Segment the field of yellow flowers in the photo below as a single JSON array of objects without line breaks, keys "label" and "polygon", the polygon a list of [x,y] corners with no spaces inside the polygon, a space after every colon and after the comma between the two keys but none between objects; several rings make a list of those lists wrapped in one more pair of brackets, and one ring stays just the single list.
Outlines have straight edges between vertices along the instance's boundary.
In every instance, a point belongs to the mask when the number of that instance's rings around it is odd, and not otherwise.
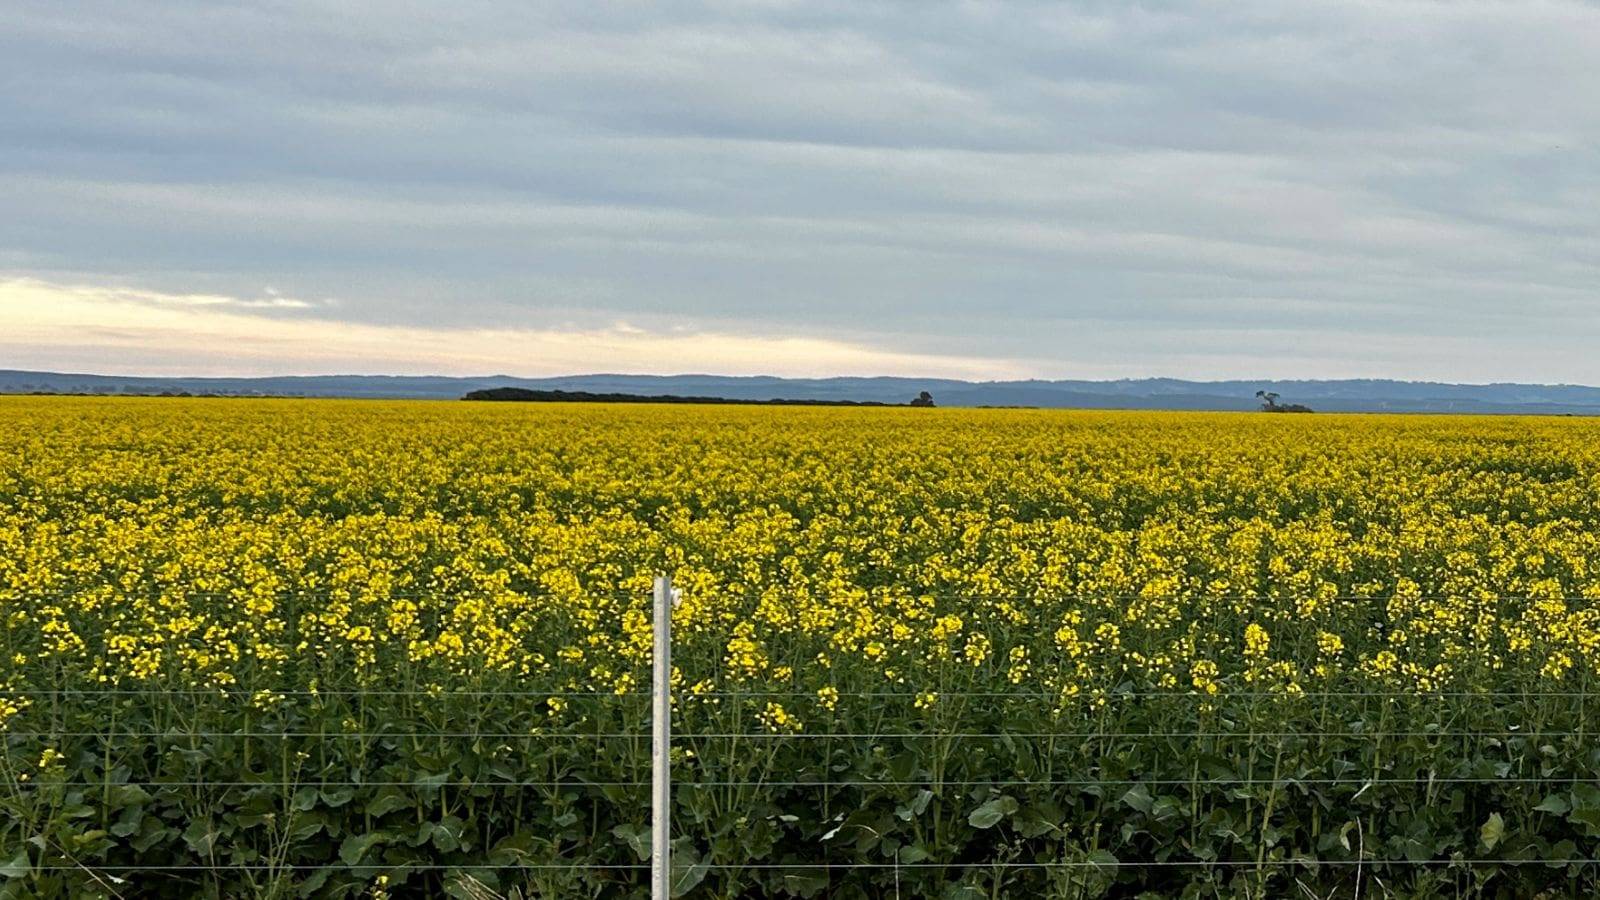
[{"label": "field of yellow flowers", "polygon": [[647,882],[651,576],[671,573],[685,596],[674,617],[676,881],[689,897],[1591,896],[1600,890],[1600,706],[1589,695],[1600,659],[1600,424],[1585,419],[569,405],[148,398],[0,398],[0,897],[642,897]]}]

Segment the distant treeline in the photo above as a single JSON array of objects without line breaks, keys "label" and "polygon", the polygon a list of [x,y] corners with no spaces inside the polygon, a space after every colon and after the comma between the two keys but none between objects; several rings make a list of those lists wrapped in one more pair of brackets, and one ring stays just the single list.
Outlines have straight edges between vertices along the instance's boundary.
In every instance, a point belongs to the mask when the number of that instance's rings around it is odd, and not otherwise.
[{"label": "distant treeline", "polygon": [[793,399],[737,399],[717,397],[667,395],[646,395],[555,390],[534,390],[508,387],[473,391],[464,395],[462,399],[472,401],[557,402],[584,403],[710,404],[727,405],[832,406],[867,407],[885,407],[895,405],[876,401]]}]

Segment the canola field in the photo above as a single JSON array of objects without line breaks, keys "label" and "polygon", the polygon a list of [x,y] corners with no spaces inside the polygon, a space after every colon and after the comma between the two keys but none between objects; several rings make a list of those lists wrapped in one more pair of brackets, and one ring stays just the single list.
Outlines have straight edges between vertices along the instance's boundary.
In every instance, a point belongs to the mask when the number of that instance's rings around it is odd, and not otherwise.
[{"label": "canola field", "polygon": [[676,888],[685,897],[1592,897],[1600,888],[1600,706],[1590,696],[1600,658],[1600,427],[1588,419],[497,404],[148,398],[0,398],[0,897],[647,897],[651,576],[672,574],[684,597],[674,615]]}]

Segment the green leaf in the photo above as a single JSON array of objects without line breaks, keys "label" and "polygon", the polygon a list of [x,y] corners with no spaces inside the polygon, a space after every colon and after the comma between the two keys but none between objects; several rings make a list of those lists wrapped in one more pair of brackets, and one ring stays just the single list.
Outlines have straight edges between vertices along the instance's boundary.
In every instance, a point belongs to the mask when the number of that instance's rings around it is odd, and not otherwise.
[{"label": "green leaf", "polygon": [[1154,806],[1154,800],[1146,787],[1142,784],[1131,787],[1121,798],[1122,803],[1142,813],[1149,814]]},{"label": "green leaf", "polygon": [[74,797],[81,802],[82,792],[68,793],[69,805],[61,809],[61,815],[68,819],[88,819],[97,816],[96,809],[86,803],[80,802],[74,802]]},{"label": "green leaf", "polygon": [[154,798],[141,786],[124,784],[114,787],[110,793],[110,804],[113,809],[120,809],[131,806],[147,804]]},{"label": "green leaf", "polygon": [[1102,849],[1091,852],[1088,856],[1087,861],[1094,864],[1097,868],[1101,868],[1113,870],[1118,866],[1119,862],[1118,858],[1110,852]]},{"label": "green leaf", "polygon": [[[1563,861],[1579,858],[1579,851],[1577,845],[1572,840],[1563,840],[1551,846],[1545,856],[1547,860]],[[1545,864],[1555,867],[1560,867],[1563,863],[1555,862],[1548,862]]]},{"label": "green leaf", "polygon": [[148,820],[149,826],[142,826],[143,832],[129,842],[131,847],[139,853],[146,853],[153,847],[176,836],[178,832],[173,828],[161,827],[154,818]]},{"label": "green leaf", "polygon": [[913,844],[901,848],[898,854],[898,863],[909,865],[923,862],[931,858],[931,854],[922,844]]},{"label": "green leaf", "polygon": [[323,790],[319,792],[323,804],[330,808],[338,808],[348,804],[353,798],[356,792],[348,787],[335,790]]},{"label": "green leaf", "polygon": [[532,832],[523,831],[502,839],[494,845],[489,855],[489,864],[494,865],[509,865],[526,863],[533,860],[539,840]]},{"label": "green leaf", "polygon": [[649,826],[643,825],[625,825],[619,825],[612,829],[612,834],[627,845],[641,862],[649,860],[652,854],[651,830]]},{"label": "green leaf", "polygon": [[408,808],[413,804],[411,798],[397,788],[391,787],[386,787],[379,792],[372,802],[366,805],[366,812],[373,816],[381,816],[398,810]]},{"label": "green leaf", "polygon": [[432,827],[431,839],[434,846],[441,851],[448,853],[460,848],[463,835],[465,834],[465,824],[460,818],[453,816],[447,816]]},{"label": "green leaf", "polygon": [[1480,839],[1486,849],[1492,850],[1500,841],[1504,835],[1505,825],[1502,816],[1498,813],[1492,813],[1480,828]]},{"label": "green leaf", "polygon": [[670,897],[675,898],[685,895],[698,886],[705,878],[709,871],[709,863],[700,857],[699,853],[688,847],[687,855],[675,846],[671,855],[672,867],[670,883]]},{"label": "green leaf", "polygon": [[924,789],[919,791],[916,797],[909,802],[896,808],[896,815],[904,821],[909,821],[925,812],[934,796],[932,791]]},{"label": "green leaf", "polygon": [[334,870],[328,866],[314,872],[303,881],[296,890],[297,895],[303,898],[310,897],[320,891],[330,878]]},{"label": "green leaf", "polygon": [[1580,783],[1574,786],[1571,793],[1572,797],[1571,804],[1575,811],[1589,811],[1600,810],[1600,788],[1593,785]]},{"label": "green leaf", "polygon": [[986,829],[991,828],[1000,823],[1006,817],[1015,813],[1020,808],[1016,799],[1003,795],[992,799],[981,805],[969,815],[969,824],[978,829]]},{"label": "green leaf", "polygon": [[348,866],[354,867],[360,863],[373,846],[388,840],[388,835],[383,832],[376,832],[365,835],[351,835],[342,842],[339,851],[339,858]]},{"label": "green leaf", "polygon": [[7,879],[12,879],[25,877],[31,869],[28,852],[24,849],[9,861],[0,865],[0,878]]},{"label": "green leaf", "polygon": [[213,851],[220,833],[213,828],[212,823],[204,819],[194,819],[183,833],[183,839],[190,849],[202,857],[209,857]]},{"label": "green leaf", "polygon": [[1545,798],[1541,803],[1533,808],[1537,811],[1549,813],[1556,815],[1564,815],[1570,811],[1571,806],[1563,796],[1553,794]]},{"label": "green leaf", "polygon": [[825,873],[821,874],[810,874],[802,872],[785,874],[782,879],[781,884],[783,891],[791,895],[803,898],[811,898],[823,893],[829,886],[830,882]]},{"label": "green leaf", "polygon": [[1600,809],[1591,807],[1575,806],[1567,816],[1569,822],[1580,824],[1585,826],[1586,835],[1591,837],[1600,836]]},{"label": "green leaf", "polygon": [[1155,800],[1149,813],[1156,820],[1162,822],[1178,818],[1185,814],[1185,810],[1181,807],[1175,798],[1168,796],[1163,796]]},{"label": "green leaf", "polygon": [[113,835],[120,838],[128,838],[140,832],[144,818],[144,808],[137,806],[129,806],[122,809],[117,821],[112,825],[110,830]]},{"label": "green leaf", "polygon": [[303,818],[297,819],[288,833],[289,839],[293,842],[302,842],[315,835],[326,827],[326,822],[319,818]]},{"label": "green leaf", "polygon": [[297,812],[305,812],[315,808],[319,793],[317,788],[308,786],[297,789],[291,801],[291,809]]},{"label": "green leaf", "polygon": [[1038,810],[1029,810],[1028,814],[1020,818],[1015,827],[1020,836],[1030,839],[1037,838],[1049,834],[1056,833],[1059,829],[1056,822],[1039,814]]}]

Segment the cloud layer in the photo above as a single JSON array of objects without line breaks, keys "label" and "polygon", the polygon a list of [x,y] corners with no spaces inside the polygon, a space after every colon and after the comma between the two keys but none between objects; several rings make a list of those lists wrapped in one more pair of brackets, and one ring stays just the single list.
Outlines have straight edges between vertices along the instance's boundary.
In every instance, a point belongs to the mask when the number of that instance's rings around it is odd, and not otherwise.
[{"label": "cloud layer", "polygon": [[262,301],[52,284],[31,279],[0,280],[0,318],[10,326],[0,335],[0,356],[6,367],[146,375],[265,375],[287,373],[483,375],[493,373],[552,375],[595,371],[646,374],[673,367],[718,372],[768,372],[789,377],[866,373],[978,378],[1024,376],[1028,369],[988,359],[902,353],[841,341],[803,337],[761,337],[681,329],[653,333],[619,321],[603,327],[527,328],[440,327],[359,322],[330,318],[324,310],[302,317],[273,317],[268,311],[317,308],[312,303],[275,297]]},{"label": "cloud layer", "polygon": [[[278,324],[376,334],[568,335],[591,343],[624,320],[654,336],[698,335],[679,371],[818,371],[815,365],[926,366],[927,375],[990,365],[993,375],[1369,376],[1598,381],[1587,350],[1600,335],[1600,112],[1600,8],[1585,2],[1189,3],[799,3],[643,5],[361,2],[18,2],[0,40],[0,271],[96,302],[172,314],[176,304]],[[111,362],[162,359],[214,369],[222,360],[148,327]],[[264,350],[239,364],[282,372],[325,361]],[[360,359],[417,371],[406,352],[377,342]],[[620,367],[603,355],[576,354],[574,368]],[[847,363],[815,347],[857,348]]]}]

